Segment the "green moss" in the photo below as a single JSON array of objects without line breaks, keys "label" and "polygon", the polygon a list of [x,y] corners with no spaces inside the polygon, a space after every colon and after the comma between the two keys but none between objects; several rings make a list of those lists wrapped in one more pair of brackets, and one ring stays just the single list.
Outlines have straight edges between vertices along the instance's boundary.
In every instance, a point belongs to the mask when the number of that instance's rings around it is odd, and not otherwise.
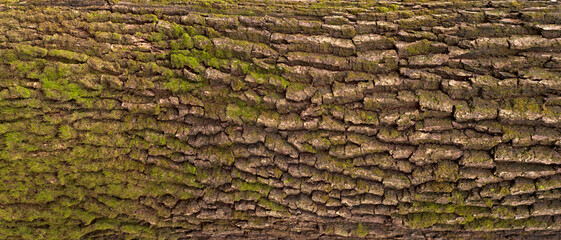
[{"label": "green moss", "polygon": [[257,192],[260,193],[262,196],[266,196],[272,188],[272,187],[262,183],[257,182],[253,183],[242,181],[239,182],[241,183],[238,190],[245,191]]},{"label": "green moss", "polygon": [[429,26],[433,25],[436,21],[435,21],[434,17],[433,17],[429,15],[425,15],[417,18],[418,17],[413,17],[401,19],[399,21],[399,27],[400,29],[409,30],[418,29],[422,26]]},{"label": "green moss", "polygon": [[489,207],[489,208],[493,206],[494,204],[492,200],[488,198],[484,200],[487,207]]},{"label": "green moss", "polygon": [[126,224],[121,226],[120,225],[120,230],[121,230],[126,233],[137,234],[141,234],[146,231],[149,230],[153,230],[141,225]]},{"label": "green moss", "polygon": [[533,79],[544,80],[550,80],[555,82],[560,81],[561,81],[561,76],[555,72],[547,70],[547,69],[536,67],[529,68],[531,69],[521,71],[522,76]]},{"label": "green moss", "polygon": [[200,64],[199,60],[195,58],[190,56],[186,56],[182,54],[171,54],[171,60],[170,58],[171,63],[174,68],[180,68],[187,67],[192,70],[199,73],[204,71],[204,67]]},{"label": "green moss", "polygon": [[376,10],[383,13],[390,12],[391,10],[389,8],[385,7],[375,7]]},{"label": "green moss", "polygon": [[396,58],[392,56],[386,55],[388,56],[383,56],[381,60],[376,60],[372,61],[370,60],[362,61],[361,63],[357,65],[357,69],[355,70],[361,70],[370,73],[378,73],[384,71],[392,71],[397,69],[398,67],[398,62]]},{"label": "green moss", "polygon": [[247,121],[254,122],[256,121],[258,116],[259,116],[259,112],[258,109],[251,107],[244,107],[246,108],[242,108],[241,116],[242,120]]},{"label": "green moss", "polygon": [[200,176],[197,171],[197,168],[193,165],[189,163],[184,163],[182,167],[185,171],[186,172],[190,174],[197,174],[197,177],[207,177],[205,176]]},{"label": "green moss", "polygon": [[157,15],[153,14],[148,14],[146,15],[142,15],[142,18],[150,21],[155,24],[158,22],[158,18]]},{"label": "green moss", "polygon": [[419,103],[421,106],[421,108],[426,108],[432,110],[436,110],[446,112],[452,112],[454,107],[453,102],[449,97],[449,96],[440,91],[429,91],[421,90],[417,93],[419,97]]},{"label": "green moss", "polygon": [[142,62],[150,62],[155,61],[155,57],[152,53],[138,52],[137,52],[132,53],[136,56],[136,60]]},{"label": "green moss", "polygon": [[171,23],[173,31],[172,32],[172,37],[177,38],[178,38],[184,34],[185,33],[185,29],[180,25],[176,23],[173,22]]},{"label": "green moss", "polygon": [[[377,6],[373,8],[376,10],[376,11],[384,13],[391,12],[399,10],[399,5],[393,4],[389,5],[383,6]],[[377,4],[377,2],[373,2],[368,5],[373,5]]]},{"label": "green moss", "polygon": [[1,54],[2,58],[0,58],[0,63],[10,63],[14,61],[18,58],[18,55],[15,50],[11,49],[0,49],[0,56]]},{"label": "green moss", "polygon": [[15,48],[16,52],[21,59],[41,58],[46,56],[48,52],[48,50],[43,48],[29,45],[25,45],[21,44],[23,45],[17,45]]},{"label": "green moss", "polygon": [[107,11],[90,11],[92,12],[88,12],[85,16],[86,21],[89,22],[105,22],[109,21],[111,16],[111,12]]},{"label": "green moss", "polygon": [[64,140],[68,140],[72,138],[76,137],[77,133],[76,132],[72,127],[67,124],[63,125],[61,125],[58,130],[59,136],[60,138]]},{"label": "green moss", "polygon": [[437,164],[437,168],[434,171],[435,174],[438,181],[448,181],[455,182],[459,177],[459,166],[453,162],[451,161],[441,161]]},{"label": "green moss", "polygon": [[117,33],[103,32],[96,32],[95,31],[94,36],[97,41],[104,42],[116,43],[120,43],[122,39],[122,35]]},{"label": "green moss", "polygon": [[250,71],[249,76],[254,79],[254,81],[258,84],[263,84],[267,82],[268,82],[269,76],[265,74],[256,72],[251,72]]},{"label": "green moss", "polygon": [[[234,78],[233,80],[232,78],[231,86],[233,91],[239,91],[243,89],[246,86],[244,81],[240,79],[236,78]],[[260,101],[260,98],[259,99]]]},{"label": "green moss", "polygon": [[417,229],[420,228],[427,228],[432,226],[438,223],[442,223],[448,219],[455,218],[454,214],[441,213],[427,212],[419,212],[421,213],[416,213],[408,214],[406,217],[406,223],[409,227]]},{"label": "green moss", "polygon": [[413,202],[412,207],[415,211],[423,212],[442,213],[453,213],[455,208],[455,205],[443,204],[428,202]]},{"label": "green moss", "polygon": [[190,92],[194,89],[200,88],[203,84],[201,83],[193,83],[181,78],[171,78],[170,80],[163,84],[164,88],[168,89],[174,92]]},{"label": "green moss", "polygon": [[151,32],[147,40],[154,43],[155,42],[159,42],[164,41],[168,39],[168,37],[165,33],[159,32]]},{"label": "green moss", "polygon": [[386,128],[381,128],[379,131],[378,136],[384,139],[394,139],[405,136],[403,131],[399,131],[395,128],[390,128],[384,127]]},{"label": "green moss", "polygon": [[516,212],[512,207],[504,206],[498,206],[494,208],[493,209],[493,213],[501,217],[502,218],[508,218],[512,219],[515,218],[516,214]]},{"label": "green moss", "polygon": [[9,132],[11,133],[6,133],[4,136],[4,144],[5,144],[7,149],[13,149],[21,145],[24,140],[26,140],[25,136],[23,133],[19,132]]},{"label": "green moss", "polygon": [[521,113],[530,112],[539,113],[543,111],[541,102],[537,99],[533,98],[517,98],[513,100],[513,110],[514,110]]},{"label": "green moss", "polygon": [[230,72],[232,68],[233,63],[235,63],[232,60],[228,59],[221,59],[213,57],[210,58],[205,60],[204,61],[206,65],[214,68],[219,69],[226,72]]},{"label": "green moss", "polygon": [[290,83],[287,88],[287,90],[294,91],[296,92],[305,90],[308,86],[308,85],[300,83]]},{"label": "green moss", "polygon": [[366,227],[361,223],[359,223],[357,227],[354,232],[355,232],[356,235],[360,237],[365,237],[367,236],[369,232],[367,227]]},{"label": "green moss", "polygon": [[509,186],[502,186],[498,188],[491,188],[490,191],[500,196],[505,196],[510,194],[510,190]]},{"label": "green moss", "polygon": [[200,183],[198,179],[195,175],[177,172],[170,169],[164,169],[156,167],[153,167],[150,176],[153,177],[156,182],[163,182],[161,181],[170,182],[181,183],[185,185],[197,188],[204,188],[204,185]]},{"label": "green moss", "polygon": [[206,61],[205,62],[206,65],[212,67],[216,69],[221,69],[220,59],[216,58],[212,57],[214,58],[211,58]]},{"label": "green moss", "polygon": [[282,205],[264,198],[260,198],[259,201],[259,205],[260,205],[269,210],[279,212],[286,212],[287,210],[286,206]]},{"label": "green moss", "polygon": [[317,151],[314,147],[309,144],[305,143],[304,145],[303,143],[303,151],[311,153],[317,153]]},{"label": "green moss", "polygon": [[295,182],[295,179],[292,177],[288,177],[286,181],[285,179],[285,183],[291,183],[291,184]]},{"label": "green moss", "polygon": [[234,55],[233,51],[226,51],[222,49],[214,49],[214,55],[219,58],[226,59],[239,58],[239,57]]},{"label": "green moss", "polygon": [[450,202],[456,204],[457,204],[461,206],[464,204],[467,197],[467,193],[466,192],[458,191],[454,191],[451,193]]},{"label": "green moss", "polygon": [[231,147],[206,147],[201,150],[201,154],[206,157],[213,160],[214,161],[213,166],[217,166],[218,167],[226,165],[227,166],[231,166],[234,162],[235,158],[233,154],[232,149]]},{"label": "green moss", "polygon": [[413,56],[413,55],[428,54],[431,50],[431,43],[429,40],[425,39],[423,39],[423,40],[415,42],[410,45],[405,49],[408,54],[408,55]]},{"label": "green moss", "polygon": [[[485,215],[490,213],[490,209],[486,207],[470,206],[466,206],[462,204],[439,204],[431,202],[413,202],[411,207],[413,211],[420,212],[419,215],[408,216],[410,220],[412,220],[411,224],[415,226],[425,227],[429,224],[431,226],[440,221],[440,217],[444,216],[445,219],[454,215],[449,214],[453,214],[466,218],[462,221],[462,225],[468,223],[474,220],[479,215]],[[418,222],[425,212],[430,213],[429,215],[433,222],[422,223]],[[443,215],[437,215],[439,214],[445,214]]]},{"label": "green moss", "polygon": [[88,58],[89,57],[85,54],[77,53],[70,51],[64,50],[52,49],[48,51],[48,56],[66,59],[67,60],[75,61],[83,63],[87,62]]},{"label": "green moss", "polygon": [[462,224],[470,223],[469,222],[473,221],[478,214],[486,214],[490,213],[489,208],[484,207],[470,206],[459,206],[454,209],[454,213],[465,218],[465,219],[466,220],[462,221]]},{"label": "green moss", "polygon": [[194,47],[193,41],[192,40],[190,36],[186,33],[183,33],[178,40],[175,40],[171,42],[170,46],[172,49],[173,50],[190,49]]},{"label": "green moss", "polygon": [[243,122],[241,121],[248,122],[256,122],[258,117],[259,117],[260,111],[259,109],[251,106],[248,106],[243,102],[236,104],[229,104],[226,109],[226,115],[233,120],[239,123]]},{"label": "green moss", "polygon": [[[245,75],[255,78],[255,83],[248,83],[258,94],[249,91],[245,96],[258,99],[256,95],[270,94],[273,99],[284,93],[286,88],[305,90],[304,85],[287,81],[266,65],[215,57],[212,42],[208,40],[194,49],[195,41],[179,25],[172,24],[172,29],[156,41],[171,45],[173,52],[158,48],[159,44],[152,44],[151,53],[124,53],[115,44],[111,53],[90,47],[96,41],[84,42],[84,50],[104,59],[108,63],[135,57],[150,65],[127,61],[126,72],[113,71],[108,64],[92,70],[96,78],[89,84],[90,77],[84,77],[75,64],[54,64],[52,60],[63,62],[88,62],[88,56],[79,54],[74,41],[46,42],[44,46],[69,47],[74,49],[46,51],[50,61],[37,59],[45,56],[45,49],[28,46],[1,51],[2,63],[10,63],[10,69],[5,65],[1,66],[6,81],[2,89],[11,99],[2,100],[0,114],[5,121],[0,125],[1,157],[4,165],[0,169],[5,184],[0,200],[1,238],[12,239],[26,238],[33,239],[78,239],[86,237],[110,238],[117,231],[122,239],[169,238],[164,234],[155,234],[162,225],[169,230],[198,226],[180,222],[152,220],[138,203],[138,196],[158,197],[157,202],[170,196],[176,199],[201,199],[199,187],[211,184],[220,189],[231,185],[231,175],[246,175],[240,171],[230,173],[233,167],[224,167],[219,164],[232,164],[235,159],[232,150],[236,145],[225,148],[211,147],[190,147],[187,141],[198,133],[196,127],[170,120],[175,114],[176,109],[152,105],[162,113],[158,116],[121,109],[121,103],[143,103],[154,100],[154,96],[145,96],[153,90],[156,99],[169,96],[168,88],[176,96],[192,96],[201,102],[193,105],[204,105],[206,110],[214,107],[217,116],[223,116],[226,103],[236,103],[235,115],[244,122],[253,121],[264,110],[262,106],[253,106],[232,101],[248,88],[240,80]],[[453,205],[427,205],[422,207],[430,214],[421,214],[413,225],[423,227],[439,224],[458,224],[458,215],[468,220],[459,224],[472,223],[487,208],[461,207],[466,198],[465,194],[452,194]],[[237,94],[181,79],[181,69],[166,69],[173,64],[182,68],[196,69],[203,64],[222,70],[227,70],[239,80],[231,85]],[[270,211],[287,212],[287,207],[264,197],[273,188],[258,181],[232,184],[237,191],[229,192],[238,199],[247,199]],[[156,15],[131,15],[101,11],[91,11],[90,16],[80,15],[90,21],[110,22],[114,19],[127,21],[152,17],[157,21]],[[297,188],[302,180],[283,175],[283,171],[273,166],[268,166],[256,175],[271,174]],[[209,160],[213,170],[198,168],[185,160],[184,155],[194,153],[200,158]],[[247,220],[260,226],[267,223],[267,218],[255,218],[252,211],[234,211],[234,218]],[[482,220],[472,225],[487,227],[515,226],[525,222]],[[97,80],[104,83],[110,78],[125,82],[125,89],[106,89],[99,91]],[[149,141],[135,135],[141,135],[147,128],[168,134]],[[356,223],[351,234],[360,237],[369,236],[368,224]],[[517,108],[541,111],[538,104],[521,102],[511,104]],[[335,169],[356,170],[351,161],[337,160]],[[57,7],[49,12],[61,11],[60,22],[65,23],[74,11],[62,11]],[[373,123],[377,117],[369,112],[359,112],[360,119]],[[6,203],[48,203],[38,208],[33,204],[18,209]],[[334,178],[339,186],[357,180],[338,175]],[[315,144],[302,143],[303,152],[316,153]],[[332,142],[322,137],[318,142],[319,149],[328,149]],[[68,28],[44,28],[59,31],[46,34],[66,36]],[[188,26],[187,31],[194,34],[202,33],[200,26]],[[42,125],[32,121],[23,123],[23,118],[49,122],[52,126]],[[496,214],[512,217],[511,212],[497,207]],[[332,8],[337,2],[319,3],[316,7]],[[398,131],[388,128],[386,135],[399,137]],[[396,11],[399,6],[385,5],[383,11]],[[12,23],[9,16],[1,23],[6,27],[12,27]],[[19,10],[17,19],[27,19],[23,11]],[[421,54],[424,49],[412,49],[411,54]],[[384,175],[384,170],[371,170],[378,176]],[[182,59],[170,59],[171,54],[187,57]],[[178,139],[174,135],[183,131],[187,134]],[[147,159],[147,155],[166,155],[161,157]],[[536,184],[541,189],[551,188],[549,185]],[[27,168],[32,175],[20,175]],[[134,93],[131,88],[137,88],[143,95]],[[225,98],[217,103],[215,95]],[[85,106],[96,109],[76,110]],[[527,221],[529,227],[539,223]],[[115,36],[98,34],[99,38]],[[166,214],[155,208],[157,215]],[[440,171],[441,177],[450,171]],[[123,31],[118,25],[115,32]],[[392,18],[400,14],[385,15]],[[115,37],[118,42],[126,38]],[[19,61],[18,57],[32,61]],[[64,195],[73,196],[67,201]],[[456,220],[447,214],[455,214]],[[58,41],[66,39],[52,37]],[[226,52],[218,56],[229,56]],[[6,8],[11,15],[12,8]],[[103,46],[110,44],[99,42]],[[40,151],[27,153],[35,149]]]},{"label": "green moss", "polygon": [[232,63],[234,70],[235,68],[237,72],[243,75],[245,75],[249,73],[250,72],[250,68],[252,68],[252,64],[251,64],[247,62],[241,61],[237,59],[235,59],[230,62]]},{"label": "green moss", "polygon": [[192,38],[192,39],[194,46],[199,49],[208,52],[213,52],[214,46],[212,42],[207,38],[205,36],[199,35],[197,35]]},{"label": "green moss", "polygon": [[283,88],[283,89],[287,89],[291,82],[280,76],[273,74],[271,75],[269,75],[269,84],[273,85],[274,86],[279,86]]},{"label": "green moss", "polygon": [[22,61],[15,61],[11,62],[11,65],[13,69],[23,77],[34,79],[39,79],[42,69],[46,66],[47,62],[47,61],[43,59],[38,59],[40,60],[28,61],[30,62]]},{"label": "green moss", "polygon": [[20,86],[15,86],[13,89],[14,92],[17,93],[18,96],[23,98],[27,98],[31,97],[32,92],[28,89]]},{"label": "green moss", "polygon": [[193,26],[186,26],[185,28],[187,33],[191,36],[194,36],[201,35],[201,31],[200,33],[198,29]]},{"label": "green moss", "polygon": [[507,1],[509,7],[516,10],[524,8],[524,4],[522,4],[518,1]]},{"label": "green moss", "polygon": [[484,230],[482,229],[490,230],[494,228],[494,223],[496,222],[492,219],[486,218],[482,219],[478,219],[467,224],[468,228],[471,228],[477,230]]},{"label": "green moss", "polygon": [[518,228],[527,226],[530,224],[536,224],[536,221],[529,219],[507,219],[485,218],[480,218],[473,221],[465,225],[465,228],[471,230],[486,230],[507,229]]},{"label": "green moss", "polygon": [[67,78],[71,73],[68,67],[64,65],[57,65],[53,66],[47,66],[44,70],[41,76],[42,88],[47,97],[54,99],[61,100],[66,100],[77,99],[81,97],[88,96],[88,91],[82,88],[79,84],[70,82]]}]

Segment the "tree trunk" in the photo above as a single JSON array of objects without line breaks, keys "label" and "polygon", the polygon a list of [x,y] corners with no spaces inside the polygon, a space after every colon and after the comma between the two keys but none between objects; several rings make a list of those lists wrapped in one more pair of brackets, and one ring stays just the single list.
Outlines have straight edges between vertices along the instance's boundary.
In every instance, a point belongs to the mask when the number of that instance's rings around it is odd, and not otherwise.
[{"label": "tree trunk", "polygon": [[406,1],[393,3],[368,1],[263,1],[194,1],[20,1],[2,0],[0,4],[0,111],[0,239],[100,239],[277,238],[300,239],[365,238],[535,238],[559,235],[561,225],[561,5],[547,1]]}]

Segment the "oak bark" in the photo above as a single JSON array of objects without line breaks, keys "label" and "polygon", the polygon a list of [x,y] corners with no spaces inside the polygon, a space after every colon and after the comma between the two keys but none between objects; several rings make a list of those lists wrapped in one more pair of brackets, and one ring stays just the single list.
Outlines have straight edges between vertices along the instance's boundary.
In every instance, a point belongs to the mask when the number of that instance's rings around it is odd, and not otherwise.
[{"label": "oak bark", "polygon": [[536,238],[558,235],[561,227],[561,5],[547,1],[410,1],[392,2],[352,1],[115,1],[4,1],[0,3],[0,99],[0,239],[105,239],[272,238],[307,239],[367,238]]}]

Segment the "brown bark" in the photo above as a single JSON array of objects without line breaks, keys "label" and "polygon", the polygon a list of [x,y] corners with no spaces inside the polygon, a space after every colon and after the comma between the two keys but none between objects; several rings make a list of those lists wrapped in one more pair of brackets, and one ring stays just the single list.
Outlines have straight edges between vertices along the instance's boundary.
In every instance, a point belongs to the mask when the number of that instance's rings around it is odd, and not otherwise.
[{"label": "brown bark", "polygon": [[274,238],[305,239],[372,238],[411,239],[438,238],[489,238],[532,239],[558,236],[561,225],[561,150],[561,6],[547,1],[408,1],[392,3],[337,1],[192,1],[183,3],[126,1],[109,4],[104,1],[35,0],[22,3],[0,2],[0,74],[0,239],[101,239]]}]

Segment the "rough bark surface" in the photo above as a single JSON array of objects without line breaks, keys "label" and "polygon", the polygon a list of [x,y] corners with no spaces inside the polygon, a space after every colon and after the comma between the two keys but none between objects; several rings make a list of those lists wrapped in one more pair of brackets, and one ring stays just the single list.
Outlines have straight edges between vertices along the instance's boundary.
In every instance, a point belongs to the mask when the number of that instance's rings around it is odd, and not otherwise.
[{"label": "rough bark surface", "polygon": [[537,238],[559,235],[561,223],[561,6],[547,1],[406,1],[402,2],[348,1],[119,1],[0,1],[0,235],[0,239],[107,239],[272,238],[302,239],[363,238]]}]

